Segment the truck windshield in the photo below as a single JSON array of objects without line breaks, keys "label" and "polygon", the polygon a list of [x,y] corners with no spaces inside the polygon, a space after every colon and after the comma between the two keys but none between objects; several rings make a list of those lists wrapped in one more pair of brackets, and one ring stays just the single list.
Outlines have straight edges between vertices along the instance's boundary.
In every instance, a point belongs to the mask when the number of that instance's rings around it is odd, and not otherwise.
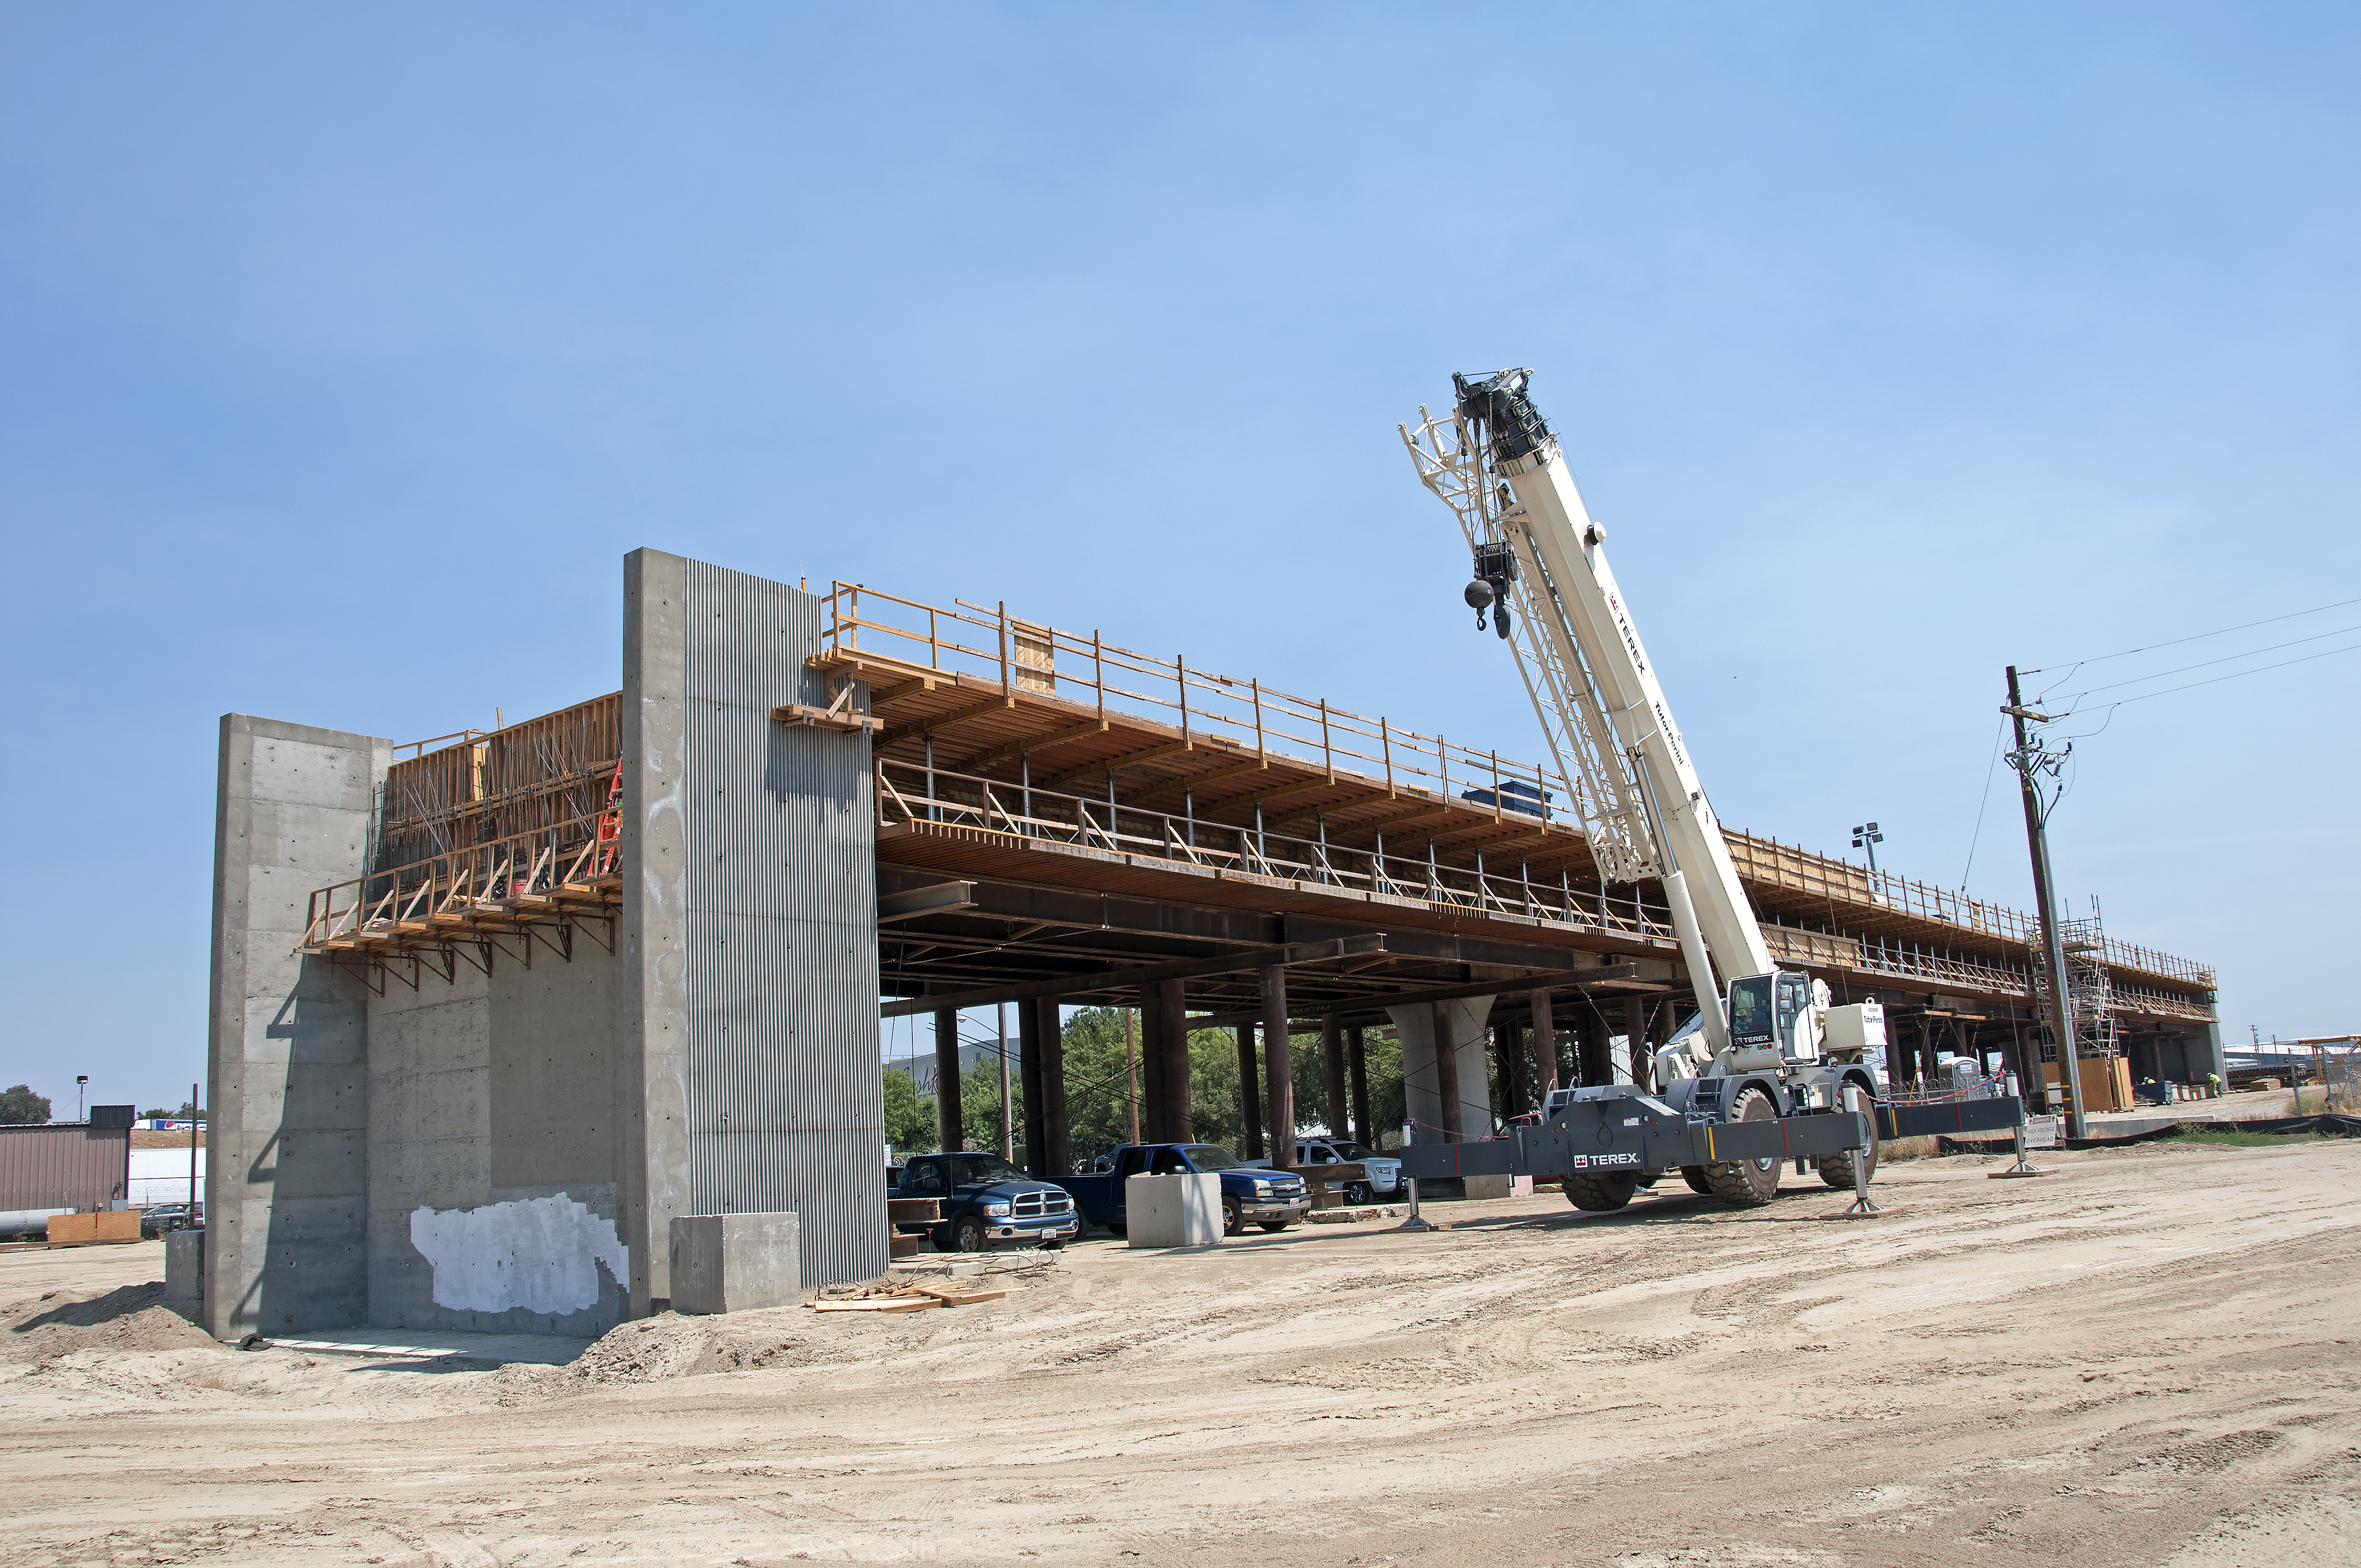
[{"label": "truck windshield", "polygon": [[954,1184],[962,1186],[989,1184],[1003,1181],[1026,1179],[1025,1174],[996,1155],[963,1155],[946,1161],[950,1169]]},{"label": "truck windshield", "polygon": [[1730,1030],[1732,1043],[1741,1046],[1768,1046],[1775,1037],[1773,1012],[1773,976],[1765,975],[1733,981],[1730,990]]},{"label": "truck windshield", "polygon": [[1196,1169],[1202,1172],[1211,1172],[1241,1168],[1243,1163],[1220,1146],[1192,1145],[1184,1146],[1183,1151]]}]

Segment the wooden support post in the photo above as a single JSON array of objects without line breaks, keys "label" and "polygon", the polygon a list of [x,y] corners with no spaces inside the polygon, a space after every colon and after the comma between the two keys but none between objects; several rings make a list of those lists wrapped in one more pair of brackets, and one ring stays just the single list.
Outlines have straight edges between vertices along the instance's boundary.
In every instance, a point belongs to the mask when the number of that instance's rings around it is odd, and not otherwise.
[{"label": "wooden support post", "polygon": [[1051,1173],[1048,1164],[1044,1114],[1043,1060],[1039,1010],[1029,998],[1016,1004],[1019,1029],[1019,1069],[1023,1102],[1025,1160],[1022,1168],[1038,1179],[1047,1179]]},{"label": "wooden support post", "polygon": [[1538,989],[1531,994],[1534,1049],[1536,1056],[1536,1089],[1540,1106],[1546,1107],[1550,1094],[1557,1089],[1559,1082],[1559,1049],[1551,990]]},{"label": "wooden support post", "polygon": [[1350,1083],[1353,1135],[1355,1139],[1375,1151],[1377,1146],[1370,1117],[1367,1079],[1365,1030],[1363,1025],[1354,1025],[1349,1032],[1347,1046],[1347,1062]]},{"label": "wooden support post", "polygon": [[939,1009],[934,1015],[935,1058],[935,1080],[941,1151],[954,1153],[964,1148],[957,1011]]},{"label": "wooden support post", "polygon": [[1137,1146],[1141,1141],[1140,1085],[1135,1010],[1126,1006],[1123,1011],[1126,1035],[1127,1142]]},{"label": "wooden support post", "polygon": [[1577,1081],[1584,1086],[1604,1086],[1614,1082],[1610,1026],[1597,1006],[1586,997],[1581,1011],[1576,1014],[1578,1063]]},{"label": "wooden support post", "polygon": [[1255,1039],[1256,1025],[1246,1023],[1235,1026],[1238,1057],[1241,1106],[1244,1129],[1244,1157],[1249,1160],[1261,1159],[1265,1155],[1261,1104],[1262,1091]]},{"label": "wooden support post", "polygon": [[1157,1006],[1162,1021],[1163,1052],[1164,1130],[1160,1141],[1178,1143],[1194,1142],[1189,1040],[1184,982],[1177,979],[1157,982]]},{"label": "wooden support post", "polygon": [[1497,1118],[1503,1121],[1522,1113],[1522,1026],[1510,1022],[1493,1025]]},{"label": "wooden support post", "polygon": [[1052,1179],[1072,1173],[1069,1131],[1060,1003],[1056,997],[1044,997],[1037,1000],[1040,1016],[1043,1146],[1044,1149],[1042,1175]]},{"label": "wooden support post", "polygon": [[1323,1121],[1333,1137],[1349,1137],[1346,1111],[1347,1102],[1346,1071],[1341,1029],[1332,1015],[1321,1020],[1321,1036],[1324,1073],[1325,1103]]},{"label": "wooden support post", "polygon": [[1443,1001],[1429,1003],[1437,1082],[1438,1109],[1444,1142],[1460,1142],[1462,1123],[1455,1043],[1452,1039],[1449,1004]]},{"label": "wooden support post", "polygon": [[1290,1030],[1287,999],[1287,969],[1274,965],[1259,971],[1265,1033],[1267,1126],[1272,1166],[1275,1169],[1291,1168],[1296,1165],[1295,1116],[1291,1060]]},{"label": "wooden support post", "polygon": [[1140,1126],[1134,1142],[1159,1143],[1169,1141],[1167,1135],[1164,1070],[1167,1054],[1163,1044],[1163,1019],[1158,985],[1152,982],[1139,987],[1140,1059]]}]

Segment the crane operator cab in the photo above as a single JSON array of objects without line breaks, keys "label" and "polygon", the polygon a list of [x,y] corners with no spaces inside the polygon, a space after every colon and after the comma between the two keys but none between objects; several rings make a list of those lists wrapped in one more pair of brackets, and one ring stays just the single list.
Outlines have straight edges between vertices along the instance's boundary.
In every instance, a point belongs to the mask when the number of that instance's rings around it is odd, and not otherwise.
[{"label": "crane operator cab", "polygon": [[1801,974],[1782,971],[1734,981],[1729,988],[1730,1044],[1737,1050],[1773,1050],[1787,1062],[1817,1060],[1820,1042],[1820,1016],[1832,1000],[1827,985]]},{"label": "crane operator cab", "polygon": [[1795,971],[1775,971],[1730,981],[1727,997],[1730,1047],[1717,1058],[1709,1047],[1701,1018],[1694,1016],[1654,1053],[1654,1080],[1661,1088],[1679,1079],[1708,1078],[1750,1071],[1810,1069],[1826,1062],[1860,1063],[1867,1050],[1884,1046],[1883,1009],[1875,1001],[1835,1007],[1827,983]]}]

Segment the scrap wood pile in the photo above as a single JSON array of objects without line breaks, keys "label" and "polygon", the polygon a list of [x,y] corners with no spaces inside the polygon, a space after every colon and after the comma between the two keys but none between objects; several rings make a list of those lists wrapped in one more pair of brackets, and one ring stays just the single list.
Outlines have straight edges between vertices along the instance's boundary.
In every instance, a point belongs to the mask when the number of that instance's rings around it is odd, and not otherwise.
[{"label": "scrap wood pile", "polygon": [[906,1312],[975,1304],[1000,1299],[1008,1293],[1005,1288],[987,1288],[962,1283],[908,1282],[829,1288],[809,1305],[817,1311]]}]

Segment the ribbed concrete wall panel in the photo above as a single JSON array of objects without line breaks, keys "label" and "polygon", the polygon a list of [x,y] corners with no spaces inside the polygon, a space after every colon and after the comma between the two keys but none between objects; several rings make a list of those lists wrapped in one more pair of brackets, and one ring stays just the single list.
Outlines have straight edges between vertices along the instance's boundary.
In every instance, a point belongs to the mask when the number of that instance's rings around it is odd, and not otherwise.
[{"label": "ribbed concrete wall panel", "polygon": [[687,1202],[692,1212],[797,1212],[804,1277],[814,1282],[871,1277],[886,1263],[878,1037],[873,807],[867,738],[773,721],[771,709],[786,702],[826,703],[826,683],[802,662],[819,646],[820,600],[793,588],[695,562],[686,563],[683,768],[686,816]]}]

